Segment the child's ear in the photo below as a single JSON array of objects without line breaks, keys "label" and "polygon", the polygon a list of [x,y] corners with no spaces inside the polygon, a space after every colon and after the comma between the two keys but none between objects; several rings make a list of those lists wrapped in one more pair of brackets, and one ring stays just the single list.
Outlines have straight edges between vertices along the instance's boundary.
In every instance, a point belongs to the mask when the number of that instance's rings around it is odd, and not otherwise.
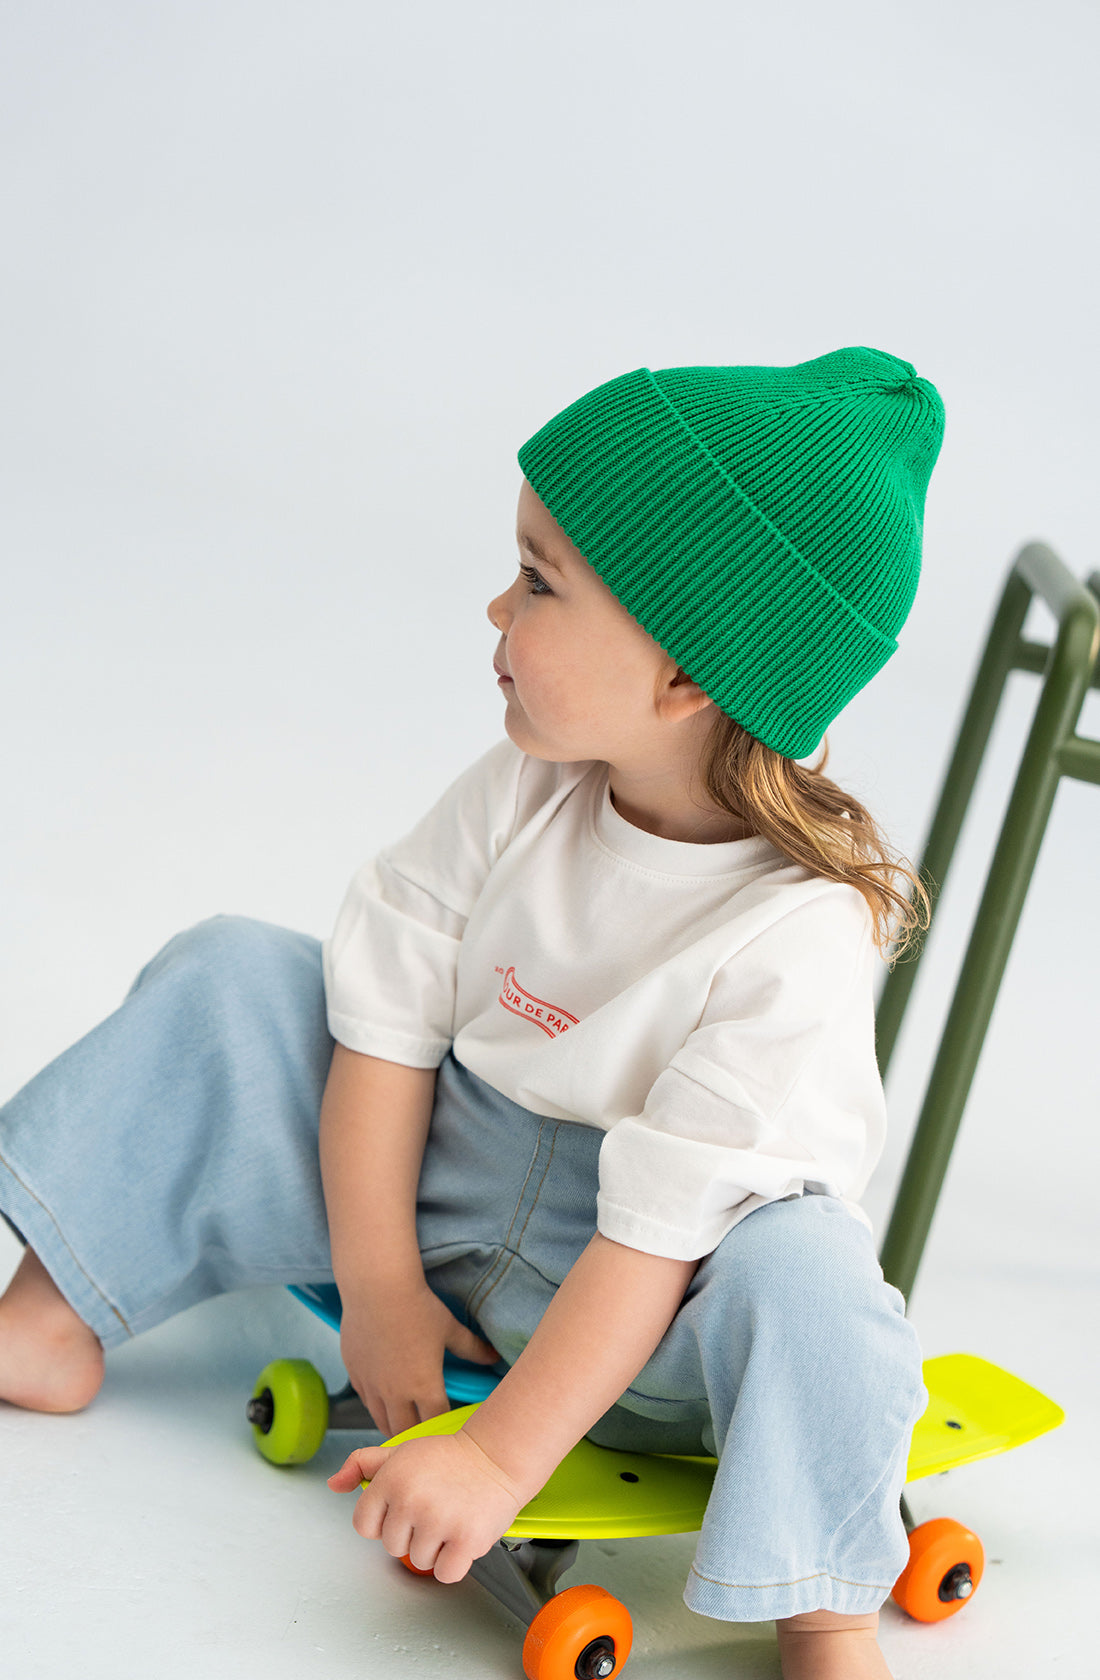
[{"label": "child's ear", "polygon": [[704,708],[713,706],[713,700],[679,667],[670,663],[669,673],[662,680],[657,697],[658,711],[669,721],[681,721],[696,714]]}]

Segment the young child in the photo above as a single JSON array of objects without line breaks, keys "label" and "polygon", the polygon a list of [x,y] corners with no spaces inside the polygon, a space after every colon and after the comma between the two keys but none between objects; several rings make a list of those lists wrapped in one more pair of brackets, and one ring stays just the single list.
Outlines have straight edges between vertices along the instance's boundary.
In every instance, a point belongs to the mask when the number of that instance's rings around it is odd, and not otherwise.
[{"label": "young child", "polygon": [[918,583],[924,493],[943,433],[936,389],[888,353],[851,347],[796,366],[639,369],[597,387],[555,417],[520,449],[519,576],[489,605],[507,736],[460,777],[414,830],[357,873],[329,942],[225,916],[177,936],[143,971],[120,1009],[40,1074],[0,1114],[0,1208],[29,1246],[0,1308],[0,1394],[16,1404],[61,1412],[87,1405],[101,1385],[104,1351],[206,1296],[253,1283],[336,1280],[344,1302],[341,1348],[352,1381],[387,1436],[444,1409],[443,1350],[499,1367],[504,1379],[458,1434],[354,1452],[331,1486],[357,1489],[356,1528],[449,1582],[491,1547],[577,1439],[720,1458],[684,1600],[698,1613],[730,1621],[776,1619],[785,1680],[884,1676],[876,1614],[908,1556],[899,1503],[911,1429],[925,1402],[918,1346],[857,1203],[882,1147],[884,1112],[874,1050],[871,984],[893,931],[919,922],[920,889],[858,802],[804,764],[834,716],[889,658]]}]

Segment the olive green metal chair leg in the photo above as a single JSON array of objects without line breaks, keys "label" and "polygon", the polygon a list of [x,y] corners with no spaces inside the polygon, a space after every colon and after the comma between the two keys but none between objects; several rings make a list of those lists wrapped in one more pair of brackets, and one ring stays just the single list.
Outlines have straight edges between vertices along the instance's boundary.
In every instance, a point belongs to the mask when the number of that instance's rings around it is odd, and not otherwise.
[{"label": "olive green metal chair leg", "polygon": [[[1100,577],[1081,585],[1047,546],[1035,542],[1022,548],[1009,573],[977,673],[922,858],[921,876],[934,901],[946,878],[1009,672],[1017,668],[1043,673],[1041,691],[937,1053],[880,1257],[887,1279],[907,1295],[912,1288],[1058,786],[1063,775],[1100,784],[1100,743],[1074,734],[1085,695],[1098,681],[1095,673],[1100,641]],[[882,993],[875,1023],[881,1069],[886,1073],[920,961],[897,964]],[[1052,647],[1025,641],[1019,634],[1033,597],[1040,596],[1059,622]]]}]

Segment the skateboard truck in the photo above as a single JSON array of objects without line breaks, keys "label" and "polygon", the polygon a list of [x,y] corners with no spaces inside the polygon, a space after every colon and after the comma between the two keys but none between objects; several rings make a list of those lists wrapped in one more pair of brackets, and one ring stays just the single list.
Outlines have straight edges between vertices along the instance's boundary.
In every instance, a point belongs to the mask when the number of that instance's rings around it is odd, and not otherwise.
[{"label": "skateboard truck", "polygon": [[[577,1561],[579,1541],[527,1539],[521,1540],[502,1539],[487,1553],[472,1564],[469,1574],[504,1607],[529,1629],[542,1609],[555,1598],[559,1579]],[[578,1680],[608,1680],[622,1664],[613,1638],[603,1633],[592,1639],[576,1655],[573,1671]]]},{"label": "skateboard truck", "polygon": [[541,1608],[555,1593],[558,1579],[576,1562],[579,1548],[578,1541],[502,1540],[472,1564],[469,1573],[509,1611],[528,1626]]}]

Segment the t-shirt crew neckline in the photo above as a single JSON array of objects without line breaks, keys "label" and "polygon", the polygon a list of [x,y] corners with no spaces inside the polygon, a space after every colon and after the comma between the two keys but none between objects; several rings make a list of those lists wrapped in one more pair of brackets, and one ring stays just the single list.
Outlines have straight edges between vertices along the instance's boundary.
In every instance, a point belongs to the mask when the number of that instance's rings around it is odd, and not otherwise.
[{"label": "t-shirt crew neckline", "polygon": [[775,847],[762,835],[753,835],[739,840],[716,843],[683,842],[655,835],[628,822],[612,804],[607,769],[604,765],[594,791],[592,814],[594,836],[607,851],[631,863],[668,875],[688,877],[711,877],[736,874],[777,856]]}]

